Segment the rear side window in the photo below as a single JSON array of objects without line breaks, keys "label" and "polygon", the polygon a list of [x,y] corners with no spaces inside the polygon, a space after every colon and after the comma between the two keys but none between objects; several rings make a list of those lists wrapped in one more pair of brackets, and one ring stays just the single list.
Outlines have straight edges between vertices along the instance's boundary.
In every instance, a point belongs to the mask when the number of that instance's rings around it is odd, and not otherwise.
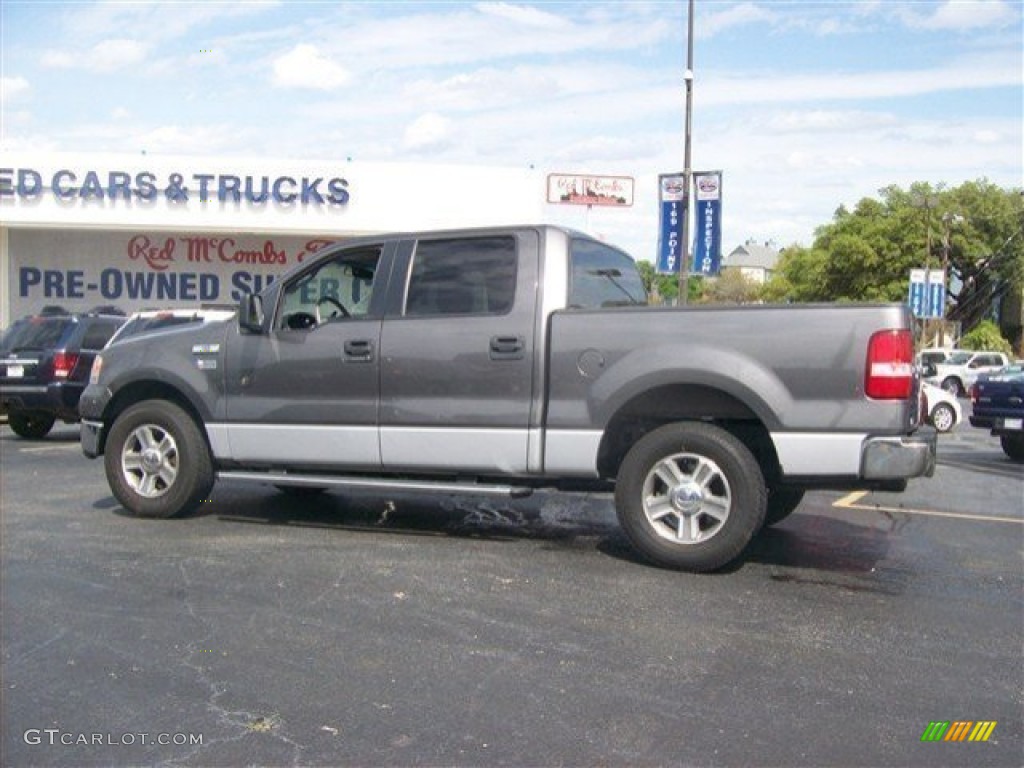
[{"label": "rear side window", "polygon": [[517,260],[516,243],[514,237],[481,237],[443,240],[421,241],[417,244],[411,272],[405,311],[406,316],[471,315],[500,315],[510,312],[514,302]]},{"label": "rear side window", "polygon": [[81,348],[88,350],[97,350],[102,349],[120,326],[121,322],[111,321],[97,321],[89,323],[82,341]]},{"label": "rear side window", "polygon": [[648,298],[635,264],[631,258],[623,252],[592,240],[574,239],[571,244],[570,258],[571,262],[569,308],[596,308],[647,304]]}]

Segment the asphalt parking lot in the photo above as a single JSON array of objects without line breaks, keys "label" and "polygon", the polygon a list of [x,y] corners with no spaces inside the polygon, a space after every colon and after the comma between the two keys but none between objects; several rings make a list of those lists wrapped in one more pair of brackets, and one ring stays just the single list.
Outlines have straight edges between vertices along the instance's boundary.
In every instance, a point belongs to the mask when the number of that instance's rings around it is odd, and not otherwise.
[{"label": "asphalt parking lot", "polygon": [[[0,427],[2,534],[2,765],[429,765],[1020,766],[1024,752],[1024,565],[1024,470],[1005,459],[993,438],[966,426],[942,438],[937,477],[914,482],[906,495],[811,493],[794,516],[757,539],[745,562],[722,573],[698,576],[661,570],[637,562],[617,527],[608,497],[540,494],[522,501],[329,494],[300,502],[266,488],[222,482],[198,514],[180,521],[147,521],[124,517],[106,485],[101,464],[80,456],[77,427],[59,427],[43,442],[23,441]],[[987,742],[921,742],[934,721],[996,722]]]}]

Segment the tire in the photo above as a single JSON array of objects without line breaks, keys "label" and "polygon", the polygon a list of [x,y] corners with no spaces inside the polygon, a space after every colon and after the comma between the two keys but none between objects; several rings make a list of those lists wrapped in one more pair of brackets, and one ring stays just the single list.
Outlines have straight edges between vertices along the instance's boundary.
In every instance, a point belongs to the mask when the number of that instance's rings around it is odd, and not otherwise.
[{"label": "tire", "polygon": [[208,496],[214,481],[212,459],[208,445],[193,418],[176,404],[161,400],[148,400],[129,407],[114,422],[107,439],[104,461],[108,482],[115,496],[128,512],[138,517],[167,518],[190,511]]},{"label": "tire", "polygon": [[615,493],[616,510],[621,526],[637,551],[653,564],[693,572],[705,572],[720,568],[738,557],[761,527],[765,516],[767,494],[762,472],[752,453],[737,438],[720,428],[709,424],[684,422],[663,426],[644,436],[628,452],[619,470]]},{"label": "tire", "polygon": [[937,431],[941,433],[947,433],[956,425],[956,414],[952,407],[947,403],[938,403],[932,410],[930,417],[930,421]]},{"label": "tire", "polygon": [[805,490],[783,488],[769,490],[768,495],[764,523],[764,527],[769,527],[777,524],[789,517],[798,507],[804,498]]},{"label": "tire", "polygon": [[55,417],[44,412],[32,411],[9,412],[8,419],[9,425],[14,432],[22,438],[31,439],[40,439],[46,436],[51,430],[55,422]]},{"label": "tire", "polygon": [[295,498],[306,498],[318,496],[327,490],[326,487],[291,485],[278,484],[274,486],[278,491],[288,496]]},{"label": "tire", "polygon": [[1001,447],[1005,454],[1012,460],[1019,463],[1024,463],[1024,435],[1001,435],[1000,438]]},{"label": "tire", "polygon": [[943,380],[941,384],[942,389],[955,396],[960,396],[963,388],[959,379],[953,375]]}]

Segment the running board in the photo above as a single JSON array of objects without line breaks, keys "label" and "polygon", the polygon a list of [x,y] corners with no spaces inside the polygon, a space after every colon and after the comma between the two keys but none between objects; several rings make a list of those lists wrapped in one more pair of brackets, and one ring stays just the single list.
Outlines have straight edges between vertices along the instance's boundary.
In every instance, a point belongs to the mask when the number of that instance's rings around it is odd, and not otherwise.
[{"label": "running board", "polygon": [[534,491],[532,487],[473,483],[369,477],[299,474],[226,470],[217,472],[218,479],[254,482],[277,485],[312,487],[334,487],[443,493],[472,494],[519,498],[531,495]]}]

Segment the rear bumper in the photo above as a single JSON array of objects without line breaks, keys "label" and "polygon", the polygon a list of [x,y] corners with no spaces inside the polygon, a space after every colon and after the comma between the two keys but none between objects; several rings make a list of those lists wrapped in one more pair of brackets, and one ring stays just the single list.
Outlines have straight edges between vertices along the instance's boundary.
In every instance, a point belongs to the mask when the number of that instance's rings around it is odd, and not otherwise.
[{"label": "rear bumper", "polygon": [[13,411],[30,411],[50,414],[65,421],[78,421],[78,403],[85,385],[73,382],[60,382],[46,385],[12,384],[0,384],[0,413],[7,413]]},{"label": "rear bumper", "polygon": [[933,476],[936,464],[937,432],[932,428],[922,428],[911,436],[877,437],[866,439],[863,445],[861,463],[861,477],[870,480],[895,480]]}]

